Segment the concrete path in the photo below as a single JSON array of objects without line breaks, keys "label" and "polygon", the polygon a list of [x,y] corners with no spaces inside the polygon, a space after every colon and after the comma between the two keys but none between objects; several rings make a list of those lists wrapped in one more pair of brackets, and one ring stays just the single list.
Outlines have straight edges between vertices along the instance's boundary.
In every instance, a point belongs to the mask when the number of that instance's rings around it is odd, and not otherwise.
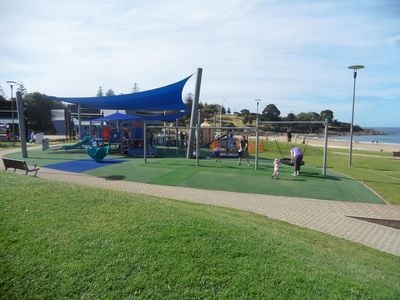
[{"label": "concrete path", "polygon": [[[214,191],[190,188],[155,185],[124,181],[109,180],[79,173],[70,173],[46,168],[41,168],[37,176],[41,178],[60,181],[94,187],[149,195],[159,197],[238,209],[255,213],[286,222],[336,236],[348,240],[366,245],[385,252],[400,256],[400,230],[349,217],[350,216],[369,218],[395,220],[400,222],[400,206],[379,204],[354,203],[280,196]],[[0,156],[6,153],[0,150]]]}]

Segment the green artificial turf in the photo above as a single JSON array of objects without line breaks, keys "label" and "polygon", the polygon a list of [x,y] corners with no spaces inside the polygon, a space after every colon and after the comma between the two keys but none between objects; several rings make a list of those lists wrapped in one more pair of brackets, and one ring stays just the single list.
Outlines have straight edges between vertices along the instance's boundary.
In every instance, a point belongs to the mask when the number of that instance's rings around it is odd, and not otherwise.
[{"label": "green artificial turf", "polygon": [[127,298],[150,299],[208,299],[212,298],[235,299],[397,299],[400,295],[400,258],[351,242],[246,212],[144,196],[60,183],[24,175],[16,175],[11,172],[0,172],[0,209],[1,213],[0,240],[0,297],[4,299],[20,299],[43,298],[52,299],[75,298],[116,299]]},{"label": "green artificial turf", "polygon": [[[210,159],[201,159],[197,168],[195,160],[187,160],[183,158],[149,158],[147,165],[142,158],[129,158],[126,162],[119,164],[114,164],[84,172],[94,176],[115,179],[155,184],[191,187],[204,189],[287,196],[332,200],[373,203],[383,203],[382,199],[364,185],[346,176],[329,170],[327,176],[322,176],[322,170],[307,163],[302,167],[301,176],[296,177],[292,176],[293,170],[291,166],[281,165],[280,175],[279,179],[272,179],[271,175],[273,171],[272,159],[260,158],[258,171],[254,170],[254,160],[251,160],[251,167],[246,164],[238,165],[236,159],[223,159],[221,163]],[[68,160],[89,159],[84,150],[44,152],[40,150],[32,150],[28,160],[31,164],[36,163],[43,165]],[[107,158],[120,157],[120,156],[111,155]],[[20,154],[9,155],[18,158]]]}]

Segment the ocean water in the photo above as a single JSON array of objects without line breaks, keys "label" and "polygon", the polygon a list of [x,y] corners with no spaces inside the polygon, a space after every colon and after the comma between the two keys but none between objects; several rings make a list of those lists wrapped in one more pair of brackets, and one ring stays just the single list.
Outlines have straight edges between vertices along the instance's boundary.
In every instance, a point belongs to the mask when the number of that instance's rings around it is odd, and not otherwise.
[{"label": "ocean water", "polygon": [[[400,127],[376,127],[368,129],[373,129],[377,131],[385,133],[384,135],[357,135],[355,132],[353,135],[353,141],[358,141],[362,143],[376,143],[376,142],[384,144],[400,144]],[[333,135],[329,135],[328,139],[331,140],[346,141],[350,141],[350,136],[348,135],[341,136]]]}]

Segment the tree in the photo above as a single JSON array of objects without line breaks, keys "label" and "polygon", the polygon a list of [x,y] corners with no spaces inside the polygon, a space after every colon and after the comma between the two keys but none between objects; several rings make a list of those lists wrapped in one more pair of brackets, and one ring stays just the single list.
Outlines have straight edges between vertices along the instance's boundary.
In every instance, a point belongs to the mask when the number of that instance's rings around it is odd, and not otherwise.
[{"label": "tree", "polygon": [[297,117],[299,120],[300,121],[319,121],[321,120],[321,116],[317,113],[316,112],[312,112],[304,113],[306,112],[302,112],[298,114]]},{"label": "tree", "polygon": [[6,99],[6,96],[4,91],[1,85],[0,88],[0,97],[3,97],[1,98]]},{"label": "tree", "polygon": [[294,113],[288,113],[287,117],[286,118],[287,121],[295,121],[296,119],[296,117]]},{"label": "tree", "polygon": [[224,106],[223,105],[219,105],[219,107],[221,114],[226,114],[226,110]]},{"label": "tree", "polygon": [[134,93],[139,92],[139,87],[137,83],[135,82],[133,86],[132,91]]},{"label": "tree", "polygon": [[309,112],[310,117],[311,121],[321,121],[321,117],[320,114],[319,114],[315,112]]},{"label": "tree", "polygon": [[194,98],[194,95],[192,93],[188,93],[184,98],[184,103],[185,103],[187,107],[187,111],[190,113],[186,115],[182,118],[182,120],[184,123],[185,124],[190,124],[190,120],[192,107]]},{"label": "tree", "polygon": [[97,97],[103,97],[104,95],[103,90],[101,86],[100,85],[97,93]]},{"label": "tree", "polygon": [[250,114],[250,111],[247,109],[243,109],[240,111],[240,115],[243,117],[244,117]]},{"label": "tree", "polygon": [[320,112],[320,116],[322,120],[328,119],[328,122],[330,122],[334,119],[334,115],[332,111],[330,110],[324,110]]},{"label": "tree", "polygon": [[231,114],[231,110],[228,106],[227,110],[227,114]]},{"label": "tree", "polygon": [[17,91],[17,92],[21,92],[22,96],[25,96],[27,93],[27,91],[23,83],[21,82],[17,83],[18,86]]},{"label": "tree", "polygon": [[36,92],[27,94],[24,99],[27,106],[25,113],[25,117],[27,118],[28,126],[36,131],[37,130],[52,133],[55,131],[51,122],[51,109],[64,108],[64,105],[60,102],[53,101],[48,99],[46,95]]},{"label": "tree", "polygon": [[252,125],[252,124],[256,119],[256,114],[249,114],[247,118],[247,120],[250,126]]},{"label": "tree", "polygon": [[268,104],[264,109],[262,112],[262,114],[261,119],[264,121],[279,121],[281,112],[279,110],[274,104]]},{"label": "tree", "polygon": [[[307,122],[314,121],[320,121],[321,119],[320,115],[319,114],[315,112],[311,112],[305,113],[306,112],[301,112],[301,113],[297,115],[298,120],[301,121],[309,121]],[[316,130],[317,130],[322,127],[321,126],[320,124],[298,124],[297,128],[302,129],[300,130],[304,131],[308,130],[310,134],[311,133]]]},{"label": "tree", "polygon": [[107,96],[113,96],[116,94],[114,92],[111,88],[107,90],[106,95]]},{"label": "tree", "polygon": [[189,93],[185,96],[184,101],[184,102],[187,106],[191,107],[193,103],[194,97],[195,96],[191,93]]},{"label": "tree", "polygon": [[214,114],[219,114],[219,105],[215,104],[209,104],[205,103],[201,110],[202,116],[205,118],[210,118],[214,116]]}]

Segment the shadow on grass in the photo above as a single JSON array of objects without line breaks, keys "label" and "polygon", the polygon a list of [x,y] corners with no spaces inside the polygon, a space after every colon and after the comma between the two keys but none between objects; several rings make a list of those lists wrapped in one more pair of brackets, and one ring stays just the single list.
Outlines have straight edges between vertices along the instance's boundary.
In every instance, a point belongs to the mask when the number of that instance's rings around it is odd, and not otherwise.
[{"label": "shadow on grass", "polygon": [[127,176],[119,175],[109,175],[111,176],[107,176],[101,177],[107,180],[116,181],[120,180],[124,180],[126,177]]}]

